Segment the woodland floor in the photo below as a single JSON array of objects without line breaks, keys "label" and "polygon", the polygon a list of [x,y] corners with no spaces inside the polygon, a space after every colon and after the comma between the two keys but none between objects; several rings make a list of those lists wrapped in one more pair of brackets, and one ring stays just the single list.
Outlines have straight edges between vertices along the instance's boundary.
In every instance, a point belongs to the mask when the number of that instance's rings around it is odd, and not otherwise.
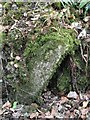
[{"label": "woodland floor", "polygon": [[[25,105],[17,103],[17,101],[16,101],[12,103],[9,101],[2,103],[2,99],[0,99],[0,120],[24,120],[39,119],[39,120],[43,119],[47,120],[52,119],[62,119],[60,118],[66,119],[64,118],[68,119],[72,118],[73,119],[90,120],[90,92],[89,90],[83,93],[79,91],[78,95],[75,91],[70,91],[69,93],[61,95],[61,93],[58,93],[56,94],[51,91],[47,89],[46,90],[43,94],[42,93],[41,99],[43,99],[43,103],[42,104],[37,103],[33,103],[29,106],[30,105]],[[21,30],[23,35],[27,35],[27,29],[29,32],[30,27],[34,28],[32,27],[35,26],[30,24],[27,20],[25,15],[23,18],[23,20],[25,19],[27,23],[28,27],[26,28],[24,32],[22,28]],[[4,31],[2,30],[3,28],[5,32],[9,31],[11,27],[12,29],[15,27],[16,23],[12,25],[0,26],[0,31]],[[64,25],[65,28],[72,27],[70,28],[74,27],[67,24],[63,24],[62,23],[62,27]],[[48,24],[47,29],[51,23],[50,22],[52,21],[49,21]],[[3,92],[1,89],[2,89],[2,85],[0,85],[0,90]],[[22,22],[18,20],[14,21],[17,22],[17,21],[21,23]],[[32,38],[34,40],[35,35],[33,35]],[[36,18],[31,18],[34,19],[38,19]],[[23,14],[26,15],[27,13]],[[15,20],[14,17],[13,20]],[[46,27],[44,27],[45,28],[46,31]],[[42,30],[43,32],[44,30],[44,29]],[[54,15],[53,17],[55,17]],[[55,31],[55,28],[54,29]]]}]

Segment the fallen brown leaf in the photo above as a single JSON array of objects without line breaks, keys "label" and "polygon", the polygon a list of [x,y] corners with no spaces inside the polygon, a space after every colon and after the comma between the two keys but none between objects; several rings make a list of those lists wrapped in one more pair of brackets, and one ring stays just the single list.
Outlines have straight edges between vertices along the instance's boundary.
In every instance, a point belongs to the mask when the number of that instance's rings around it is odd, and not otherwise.
[{"label": "fallen brown leaf", "polygon": [[50,119],[52,119],[54,117],[51,115],[47,116],[45,116],[45,118]]},{"label": "fallen brown leaf", "polygon": [[65,118],[69,118],[70,116],[70,111],[68,110],[65,115]]},{"label": "fallen brown leaf", "polygon": [[90,101],[84,101],[83,104],[83,108],[86,108],[89,102]]},{"label": "fallen brown leaf", "polygon": [[60,102],[62,104],[68,101],[68,98],[63,96],[62,95]]},{"label": "fallen brown leaf", "polygon": [[84,115],[86,115],[88,113],[89,109],[89,108],[84,109],[86,108],[82,108],[81,110],[81,114]]},{"label": "fallen brown leaf", "polygon": [[51,117],[52,115],[54,117],[56,113],[57,112],[55,107],[52,107],[51,113]]},{"label": "fallen brown leaf", "polygon": [[2,107],[3,108],[11,108],[11,104],[8,100]]},{"label": "fallen brown leaf", "polygon": [[31,119],[36,118],[38,117],[39,113],[37,112],[33,113],[31,113],[30,116]]}]

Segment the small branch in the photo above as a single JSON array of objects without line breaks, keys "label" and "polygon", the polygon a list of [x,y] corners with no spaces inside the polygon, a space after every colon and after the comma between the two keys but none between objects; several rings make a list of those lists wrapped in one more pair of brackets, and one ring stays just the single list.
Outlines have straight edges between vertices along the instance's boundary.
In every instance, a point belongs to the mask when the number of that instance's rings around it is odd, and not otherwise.
[{"label": "small branch", "polygon": [[85,57],[84,58],[83,49],[81,43],[80,44],[81,55],[85,62],[86,64],[87,62],[87,61]]},{"label": "small branch", "polygon": [[88,43],[87,45],[87,57],[86,68],[86,78],[88,75],[88,58],[89,54]]}]

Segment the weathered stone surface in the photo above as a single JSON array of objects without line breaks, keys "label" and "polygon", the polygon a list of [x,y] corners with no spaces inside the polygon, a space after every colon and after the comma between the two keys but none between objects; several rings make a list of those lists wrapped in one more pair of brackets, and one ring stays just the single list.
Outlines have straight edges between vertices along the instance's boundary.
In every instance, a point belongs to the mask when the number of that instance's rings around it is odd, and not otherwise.
[{"label": "weathered stone surface", "polygon": [[[37,101],[38,96],[40,96],[40,95],[44,89],[45,88],[46,88],[50,79],[51,79],[57,68],[61,63],[67,53],[70,52],[70,48],[73,48],[73,46],[68,45],[70,44],[65,44],[60,41],[62,40],[50,40],[48,41],[44,44],[44,45],[37,49],[37,50],[34,57],[27,63],[28,68],[29,72],[29,79],[23,86],[23,88],[21,84],[21,89],[19,85],[19,88],[18,88],[20,96],[18,96],[18,98],[21,102],[25,101],[23,102],[30,103],[32,101]],[[73,39],[71,39],[72,41],[73,43]]]},{"label": "weathered stone surface", "polygon": [[[10,101],[12,101],[15,99],[20,102],[25,104],[26,103],[30,104],[31,102],[38,101],[43,102],[39,99],[42,92],[48,85],[48,84],[55,73],[58,67],[67,54],[71,54],[75,49],[76,45],[78,42],[75,38],[74,34],[72,30],[60,29],[58,29],[60,30],[55,32],[51,31],[48,31],[48,33],[43,35],[41,33],[33,42],[32,40],[28,38],[27,46],[25,46],[25,50],[23,55],[21,57],[20,61],[16,60],[16,56],[13,56],[13,61],[10,57],[10,52],[9,53],[7,57],[8,61],[8,63],[6,63],[6,68],[8,72],[8,74],[6,74],[5,78],[8,82],[9,83],[11,88],[9,92],[10,95],[9,96]],[[22,48],[22,41],[23,41],[22,37],[21,32],[15,29],[14,28],[8,35],[8,40],[10,37],[11,43],[14,43],[13,46],[15,53],[21,52]],[[19,36],[17,39],[14,39],[15,35],[16,37],[18,32]],[[9,48],[7,46],[7,54],[9,50],[10,51]],[[14,66],[16,63],[18,67],[17,68]],[[13,62],[13,65],[10,64]]]}]

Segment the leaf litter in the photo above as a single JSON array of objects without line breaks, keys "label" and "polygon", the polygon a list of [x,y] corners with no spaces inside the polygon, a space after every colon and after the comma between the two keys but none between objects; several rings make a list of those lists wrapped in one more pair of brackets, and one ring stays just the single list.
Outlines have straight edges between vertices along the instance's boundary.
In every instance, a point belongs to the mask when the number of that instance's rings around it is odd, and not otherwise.
[{"label": "leaf litter", "polygon": [[[18,101],[16,101],[12,104],[8,101],[4,104],[3,104],[1,109],[0,112],[0,116],[3,118],[1,119],[5,118],[5,119],[9,118],[11,120],[17,119],[19,120],[28,119],[26,120],[35,119],[41,119],[45,118],[46,119],[53,119],[58,118],[56,119],[65,118],[73,118],[82,119],[82,120],[86,118],[89,119],[90,117],[90,94],[86,93],[84,94],[80,93],[79,97],[75,97],[75,94],[77,95],[76,93],[72,95],[70,97],[69,95],[74,91],[70,91],[66,96],[55,96],[51,91],[47,91],[42,95],[43,101],[44,99],[44,104],[40,106],[39,107],[36,103],[32,103],[32,106],[36,106],[36,109],[33,111],[25,111],[25,105],[21,105],[16,102]],[[30,105],[29,107],[31,107]]]}]

